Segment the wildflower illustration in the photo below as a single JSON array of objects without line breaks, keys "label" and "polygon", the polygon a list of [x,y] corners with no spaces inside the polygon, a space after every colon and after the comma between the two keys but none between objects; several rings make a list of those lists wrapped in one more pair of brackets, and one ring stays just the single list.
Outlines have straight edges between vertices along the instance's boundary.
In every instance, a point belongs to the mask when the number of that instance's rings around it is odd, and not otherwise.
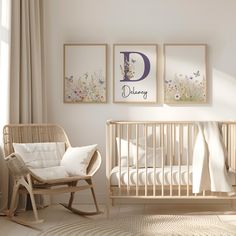
[{"label": "wildflower illustration", "polygon": [[72,75],[68,76],[65,77],[65,98],[66,102],[105,102],[106,100],[106,85],[104,76],[101,69],[100,71],[95,71],[91,73],[87,72],[86,72],[81,75],[76,76]]},{"label": "wildflower illustration", "polygon": [[165,80],[165,101],[170,103],[173,102],[202,102],[206,101],[206,79],[205,77],[201,75],[200,71],[198,70],[190,74],[176,73],[173,75],[173,79]]},{"label": "wildflower illustration", "polygon": [[135,64],[136,60],[132,59],[130,61],[126,60],[125,59],[124,66],[120,65],[120,67],[121,73],[123,78],[126,79],[132,80],[133,77],[134,79],[135,73]]}]

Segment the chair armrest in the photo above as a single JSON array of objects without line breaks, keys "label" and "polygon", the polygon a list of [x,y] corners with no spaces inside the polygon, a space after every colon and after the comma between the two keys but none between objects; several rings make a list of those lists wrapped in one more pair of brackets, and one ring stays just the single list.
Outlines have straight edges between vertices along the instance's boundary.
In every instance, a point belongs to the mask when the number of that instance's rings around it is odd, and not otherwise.
[{"label": "chair armrest", "polygon": [[22,158],[18,153],[13,153],[11,154],[5,158],[5,160],[10,171],[13,176],[16,177],[24,176],[30,173],[30,172]]},{"label": "chair armrest", "polygon": [[102,159],[101,156],[100,152],[98,150],[96,151],[95,152],[91,160],[87,169],[87,175],[89,176],[93,176],[97,171],[100,167]]}]

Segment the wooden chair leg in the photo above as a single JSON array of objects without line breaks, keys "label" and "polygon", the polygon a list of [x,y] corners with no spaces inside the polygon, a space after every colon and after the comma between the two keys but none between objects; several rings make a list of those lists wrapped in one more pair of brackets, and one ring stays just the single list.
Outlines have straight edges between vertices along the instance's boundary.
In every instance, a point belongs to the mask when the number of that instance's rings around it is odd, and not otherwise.
[{"label": "wooden chair leg", "polygon": [[[99,208],[97,202],[95,194],[93,187],[91,187],[91,191],[93,198],[94,202],[97,212],[99,212]],[[93,180],[90,179],[86,180],[88,184],[92,185],[92,181]]]},{"label": "wooden chair leg", "polygon": [[[63,206],[74,213],[80,215],[87,215],[87,216],[91,215],[95,215],[103,213],[99,210],[99,209],[96,199],[92,183],[92,180],[91,179],[87,179],[86,181],[88,184],[89,185],[88,188],[90,188],[92,193],[93,198],[96,209],[96,211],[94,212],[89,212],[81,211],[72,207],[73,199],[74,201],[74,196],[75,192],[71,192],[71,193],[70,197],[69,202],[68,204],[62,203],[60,204]],[[77,185],[77,181],[76,184],[74,185]]]},{"label": "wooden chair leg", "polygon": [[[38,212],[36,206],[33,192],[32,191],[32,186],[30,176],[27,176],[28,184],[23,176],[21,178],[17,180],[17,184],[14,187],[13,192],[13,196],[11,206],[9,213],[9,216],[11,220],[15,221],[15,222],[23,225],[30,226],[34,224],[42,223],[43,221],[44,220],[40,220],[38,216]],[[32,205],[35,219],[35,221],[27,221],[14,216],[14,210],[16,203],[16,198],[18,190],[20,185],[24,186],[30,195]]]},{"label": "wooden chair leg", "polygon": [[30,176],[27,176],[28,184],[25,185],[25,186],[27,189],[29,193],[31,201],[34,214],[36,222],[37,221],[39,221],[38,212],[35,201],[34,195],[32,191],[32,185]]},{"label": "wooden chair leg", "polygon": [[69,201],[68,206],[70,208],[72,208],[72,206],[74,198],[75,192],[71,192]]},{"label": "wooden chair leg", "polygon": [[13,217],[16,209],[17,207],[17,197],[19,188],[19,184],[17,180],[14,183],[12,197],[9,212],[8,210],[7,214],[9,217]]}]

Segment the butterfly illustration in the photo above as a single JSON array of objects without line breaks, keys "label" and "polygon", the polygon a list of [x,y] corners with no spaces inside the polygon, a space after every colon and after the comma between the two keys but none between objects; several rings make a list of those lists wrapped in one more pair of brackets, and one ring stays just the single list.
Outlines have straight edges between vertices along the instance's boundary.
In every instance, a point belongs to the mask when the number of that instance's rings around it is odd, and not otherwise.
[{"label": "butterfly illustration", "polygon": [[104,84],[104,81],[103,80],[99,78],[99,82],[100,84]]},{"label": "butterfly illustration", "polygon": [[199,77],[200,75],[200,71],[198,70],[197,72],[193,72],[193,73],[195,77]]},{"label": "butterfly illustration", "polygon": [[66,77],[66,78],[69,82],[73,82],[73,75],[69,77]]}]

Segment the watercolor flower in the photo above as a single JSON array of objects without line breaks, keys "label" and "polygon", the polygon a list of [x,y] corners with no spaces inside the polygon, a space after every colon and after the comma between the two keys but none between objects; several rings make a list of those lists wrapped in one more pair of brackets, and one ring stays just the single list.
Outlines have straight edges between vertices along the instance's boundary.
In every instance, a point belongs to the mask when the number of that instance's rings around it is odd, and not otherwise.
[{"label": "watercolor flower", "polygon": [[65,77],[65,96],[67,101],[70,102],[103,102],[105,101],[105,97],[106,89],[105,80],[102,72],[101,70],[99,71],[95,71],[91,73],[87,72],[78,76],[78,77],[73,75]]},{"label": "watercolor flower", "polygon": [[180,100],[180,96],[181,97],[179,93],[178,93],[176,94],[175,95],[175,100]]},{"label": "watercolor flower", "polygon": [[192,73],[188,74],[182,73],[174,73],[172,78],[170,79],[166,79],[164,85],[165,83],[165,97],[166,101],[172,102],[181,100],[182,101],[193,101],[202,102],[200,101],[205,101],[206,97],[206,79],[201,75],[200,71],[199,71]]}]

